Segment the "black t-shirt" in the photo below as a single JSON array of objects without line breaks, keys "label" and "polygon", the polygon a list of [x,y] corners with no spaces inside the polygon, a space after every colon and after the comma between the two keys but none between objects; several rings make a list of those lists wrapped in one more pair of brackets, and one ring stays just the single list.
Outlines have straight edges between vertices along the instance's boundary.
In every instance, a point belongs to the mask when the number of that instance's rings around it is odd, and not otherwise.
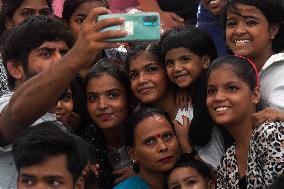
[{"label": "black t-shirt", "polygon": [[173,12],[182,17],[185,21],[190,23],[191,24],[195,24],[196,20],[196,16],[198,8],[199,2],[201,0],[157,0],[161,9],[164,11],[168,11]]}]

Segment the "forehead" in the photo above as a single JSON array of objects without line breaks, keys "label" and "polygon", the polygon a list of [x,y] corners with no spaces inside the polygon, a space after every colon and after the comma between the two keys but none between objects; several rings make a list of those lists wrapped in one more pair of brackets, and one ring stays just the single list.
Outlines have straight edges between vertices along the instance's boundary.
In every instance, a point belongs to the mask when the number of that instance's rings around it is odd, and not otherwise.
[{"label": "forehead", "polygon": [[163,116],[156,114],[152,114],[152,115],[147,117],[142,120],[137,124],[135,134],[136,132],[136,137],[138,140],[141,139],[151,136],[156,136],[165,132],[172,132],[173,130],[171,125],[167,119]]},{"label": "forehead", "polygon": [[264,14],[262,13],[260,9],[259,9],[254,6],[252,6],[244,4],[237,3],[236,5],[229,9],[228,9],[227,13],[227,17],[229,17],[235,15],[241,16],[243,17],[252,16],[263,17],[265,18]]},{"label": "forehead", "polygon": [[37,48],[36,49],[48,48],[55,49],[64,50],[62,49],[66,50],[64,49],[69,49],[66,43],[67,42],[65,42],[62,40],[58,41],[47,41],[43,43]]},{"label": "forehead", "polygon": [[178,47],[180,48],[175,48],[171,49],[168,51],[167,52],[165,56],[165,58],[171,58],[178,57],[180,56],[193,54],[188,48],[182,47]]},{"label": "forehead", "polygon": [[212,71],[209,75],[208,80],[208,84],[222,83],[235,82],[243,82],[240,77],[236,74],[235,69],[237,69],[233,67],[233,66],[225,64],[220,67],[218,67]]},{"label": "forehead", "polygon": [[157,56],[151,53],[144,51],[145,52],[140,52],[130,61],[130,65],[129,66],[130,70],[137,69],[141,69],[150,64],[156,64],[160,66],[161,66],[161,64]]},{"label": "forehead", "polygon": [[22,175],[24,174],[38,177],[55,176],[59,176],[65,178],[72,178],[72,176],[68,169],[67,168],[67,160],[66,155],[60,155],[56,156],[53,156],[49,157],[45,160],[44,161],[34,165],[21,168],[19,174]]},{"label": "forehead", "polygon": [[83,3],[74,11],[73,15],[81,14],[85,14],[87,15],[91,9],[98,7],[104,7],[104,3],[101,1],[88,1]]},{"label": "forehead", "polygon": [[46,0],[23,0],[23,2],[21,4],[19,8],[21,9],[22,8],[28,8],[37,9],[48,8],[48,5]]},{"label": "forehead", "polygon": [[119,81],[110,75],[108,74],[104,74],[98,77],[94,77],[90,79],[87,85],[88,85],[87,87],[88,89],[92,89],[94,91],[103,91],[115,88],[121,89],[125,89],[124,88]]}]

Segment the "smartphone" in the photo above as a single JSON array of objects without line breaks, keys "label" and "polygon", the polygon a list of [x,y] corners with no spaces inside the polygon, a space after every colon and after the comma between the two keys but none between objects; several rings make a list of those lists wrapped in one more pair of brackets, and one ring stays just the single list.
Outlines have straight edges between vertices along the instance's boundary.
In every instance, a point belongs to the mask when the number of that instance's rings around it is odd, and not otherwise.
[{"label": "smartphone", "polygon": [[128,33],[128,35],[124,37],[120,38],[116,38],[105,40],[107,41],[120,42],[141,41],[156,41],[160,40],[160,18],[159,13],[155,12],[148,12],[146,13],[121,13],[107,14],[98,16],[98,21],[108,18],[110,18],[119,17],[117,18],[123,17],[125,18],[125,22],[123,25],[119,25],[108,27],[101,31],[112,30],[126,30]]}]

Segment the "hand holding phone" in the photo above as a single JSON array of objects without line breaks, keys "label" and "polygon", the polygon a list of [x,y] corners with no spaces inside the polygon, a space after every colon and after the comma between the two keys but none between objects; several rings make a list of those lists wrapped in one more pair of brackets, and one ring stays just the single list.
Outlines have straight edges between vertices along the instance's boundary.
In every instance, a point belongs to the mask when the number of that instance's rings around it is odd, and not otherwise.
[{"label": "hand holding phone", "polygon": [[123,13],[107,14],[98,16],[98,21],[109,18],[117,18],[122,17],[126,20],[125,21],[123,25],[117,25],[105,28],[101,31],[114,30],[126,30],[128,33],[128,35],[124,37],[118,38],[107,39],[106,41],[120,42],[139,41],[155,41],[160,40],[160,17],[158,13],[154,12],[148,12],[146,13]]}]

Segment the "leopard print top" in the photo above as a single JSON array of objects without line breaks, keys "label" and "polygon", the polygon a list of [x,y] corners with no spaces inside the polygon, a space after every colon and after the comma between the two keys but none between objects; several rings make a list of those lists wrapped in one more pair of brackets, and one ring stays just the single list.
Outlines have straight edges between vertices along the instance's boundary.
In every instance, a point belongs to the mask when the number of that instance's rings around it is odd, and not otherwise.
[{"label": "leopard print top", "polygon": [[248,184],[248,188],[255,189],[261,189],[268,185],[272,183],[273,179],[282,173],[284,173],[284,126],[283,122],[273,122],[264,124],[254,131],[250,144],[249,154],[248,159],[248,167],[247,174]]},{"label": "leopard print top", "polygon": [[[251,139],[250,144],[248,155],[247,181],[247,189],[261,189],[268,185],[272,183],[273,179],[274,178],[284,172],[284,126],[283,122],[273,122],[269,123],[265,123],[258,128],[254,131]],[[217,169],[217,188],[224,189],[239,189],[240,177],[238,172],[238,168],[236,156],[236,146],[235,144],[229,148],[223,157],[220,164]]]}]

